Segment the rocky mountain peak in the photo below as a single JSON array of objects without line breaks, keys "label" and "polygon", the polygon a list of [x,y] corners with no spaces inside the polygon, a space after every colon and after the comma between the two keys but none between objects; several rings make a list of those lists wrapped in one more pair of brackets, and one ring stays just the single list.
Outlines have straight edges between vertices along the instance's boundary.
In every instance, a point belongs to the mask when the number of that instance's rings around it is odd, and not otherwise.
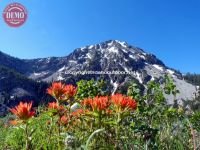
[{"label": "rocky mountain peak", "polygon": [[[172,77],[179,87],[180,91],[184,91],[181,97],[190,99],[192,94],[184,94],[186,89],[191,93],[195,93],[195,87],[190,84],[185,82],[182,77],[182,74],[173,69],[168,67],[160,60],[154,55],[146,52],[140,48],[130,45],[126,42],[117,40],[109,40],[104,42],[75,49],[72,53],[67,56],[61,57],[53,57],[37,59],[27,60],[23,60],[12,57],[7,57],[3,62],[0,58],[0,63],[5,66],[9,68],[13,68],[24,75],[28,78],[33,80],[40,81],[48,82],[61,80],[67,82],[71,82],[75,83],[81,79],[85,79],[88,80],[92,78],[97,79],[102,78],[110,82],[113,87],[113,89],[117,89],[118,85],[134,80],[143,85],[144,87],[150,80],[161,80],[167,74]],[[131,72],[131,74],[106,74],[102,75],[98,74],[69,74],[69,72],[79,72],[81,71],[116,71]]]}]

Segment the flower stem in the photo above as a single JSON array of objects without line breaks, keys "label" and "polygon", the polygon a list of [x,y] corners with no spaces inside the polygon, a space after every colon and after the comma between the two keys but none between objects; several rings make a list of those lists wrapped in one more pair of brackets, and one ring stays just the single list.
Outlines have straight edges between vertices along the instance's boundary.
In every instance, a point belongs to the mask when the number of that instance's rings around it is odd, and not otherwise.
[{"label": "flower stem", "polygon": [[25,125],[25,129],[26,143],[26,150],[29,150],[30,146],[29,140],[28,129],[28,123],[26,121]]},{"label": "flower stem", "polygon": [[99,112],[98,121],[98,127],[101,128],[102,122],[101,124],[102,115],[101,117],[101,112]]},{"label": "flower stem", "polygon": [[117,148],[119,144],[120,134],[120,124],[121,118],[121,114],[119,111],[117,114],[117,120],[116,133],[116,139],[117,143],[116,141],[116,146]]},{"label": "flower stem", "polygon": [[53,121],[53,117],[52,115],[50,122],[49,134],[48,139],[48,144],[50,144],[52,136],[52,131]]},{"label": "flower stem", "polygon": [[61,126],[59,122],[58,124],[58,149],[60,150],[61,149],[60,140],[61,130]]}]

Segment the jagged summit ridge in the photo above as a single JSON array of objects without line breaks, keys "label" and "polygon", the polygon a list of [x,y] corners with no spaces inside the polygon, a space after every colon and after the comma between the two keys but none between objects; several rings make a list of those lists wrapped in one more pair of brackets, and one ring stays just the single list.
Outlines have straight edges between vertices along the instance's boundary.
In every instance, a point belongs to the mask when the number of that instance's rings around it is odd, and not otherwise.
[{"label": "jagged summit ridge", "polygon": [[[107,40],[109,41],[102,42],[98,44],[86,46],[84,47],[75,49],[70,55],[63,57],[57,57],[29,60],[25,60],[26,64],[29,64],[30,68],[26,73],[29,78],[46,81],[59,80],[65,80],[69,75],[64,73],[67,71],[86,71],[90,70],[95,71],[110,71],[114,70],[125,71],[135,71],[135,75],[134,77],[138,79],[140,83],[144,83],[152,79],[154,79],[161,74],[169,73],[173,75],[174,73],[181,78],[181,74],[177,73],[176,71],[165,66],[165,65],[161,60],[157,59],[154,55],[147,53],[143,50],[139,48],[130,45],[126,42],[121,41],[117,40]],[[147,71],[151,73],[150,77]],[[151,75],[153,71],[155,75]]]}]

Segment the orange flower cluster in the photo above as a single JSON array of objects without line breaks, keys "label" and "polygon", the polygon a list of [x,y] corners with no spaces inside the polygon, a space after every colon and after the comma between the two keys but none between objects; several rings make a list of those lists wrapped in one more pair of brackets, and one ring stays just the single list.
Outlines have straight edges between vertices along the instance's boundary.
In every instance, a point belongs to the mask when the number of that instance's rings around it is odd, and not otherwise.
[{"label": "orange flower cluster", "polygon": [[70,84],[68,85],[66,85],[65,88],[67,92],[66,93],[67,97],[70,98],[74,97],[77,91],[77,88]]},{"label": "orange flower cluster", "polygon": [[107,96],[91,98],[84,99],[82,103],[84,107],[85,106],[92,108],[92,111],[103,111],[103,110],[107,112],[108,110],[108,112],[112,111],[108,109],[111,104],[115,106],[116,109],[117,107],[117,111],[124,111],[125,109],[130,110],[135,110],[137,107],[137,102],[133,99],[130,97],[124,96],[121,94],[116,94],[112,96],[111,96],[110,100],[108,96]]},{"label": "orange flower cluster", "polygon": [[54,102],[50,102],[49,104],[48,102],[48,109],[53,110],[54,110],[56,111],[52,114],[54,115],[58,115],[59,117],[58,123],[64,126],[68,124],[70,119],[74,118],[75,119],[79,118],[80,116],[86,112],[87,111],[85,111],[82,109],[78,109],[73,112],[69,113],[71,114],[66,114],[66,108],[65,110],[64,106],[57,104],[59,103]]},{"label": "orange flower cluster", "polygon": [[56,110],[55,111],[53,114],[54,115],[59,114],[57,115],[62,116],[66,111],[64,107],[65,106],[60,105],[56,102],[52,102],[48,103],[48,109],[52,110]]},{"label": "orange flower cluster", "polygon": [[75,117],[79,117],[86,112],[88,111],[82,109],[78,109],[76,110],[70,114],[72,115],[70,116],[77,118]]},{"label": "orange flower cluster", "polygon": [[68,121],[69,120],[67,116],[65,115],[66,111],[65,107],[62,105],[60,105],[56,102],[49,102],[48,105],[48,109],[56,111],[52,114],[54,115],[58,115],[59,117],[58,123],[62,125],[67,125]]},{"label": "orange flower cluster", "polygon": [[121,94],[116,94],[112,96],[111,99],[111,100],[115,107],[116,106],[118,109],[123,110],[127,109],[131,110],[135,110],[137,107],[137,102],[135,100],[130,97],[124,96]]},{"label": "orange flower cluster", "polygon": [[69,120],[68,121],[68,116],[67,118],[64,114],[60,119],[59,123],[62,125],[65,125],[63,126],[67,125]]},{"label": "orange flower cluster", "polygon": [[27,120],[33,116],[35,115],[35,111],[30,110],[32,109],[32,102],[29,103],[25,102],[26,103],[20,102],[19,105],[9,110],[12,112],[12,113],[16,115],[19,119],[23,120]]},{"label": "orange flower cluster", "polygon": [[51,109],[58,109],[59,107],[58,103],[54,102],[50,102],[49,104],[48,102],[48,108]]},{"label": "orange flower cluster", "polygon": [[102,96],[100,97],[90,98],[83,100],[82,104],[85,106],[87,106],[91,107],[93,111],[102,111],[107,109],[110,105],[109,98],[106,96]]},{"label": "orange flower cluster", "polygon": [[73,123],[73,125],[76,125],[77,121],[81,121],[79,120],[81,116],[81,115],[86,114],[84,113],[88,112],[82,109],[77,109],[76,111],[69,113],[71,114],[66,114],[66,113],[59,117],[58,123],[64,126],[68,125],[70,122],[71,121],[73,120],[74,121],[70,123]]},{"label": "orange flower cluster", "polygon": [[47,89],[47,93],[54,97],[57,101],[67,100],[75,95],[77,91],[77,88],[70,84],[68,85],[63,84],[60,82],[56,82],[52,83],[52,86]]}]

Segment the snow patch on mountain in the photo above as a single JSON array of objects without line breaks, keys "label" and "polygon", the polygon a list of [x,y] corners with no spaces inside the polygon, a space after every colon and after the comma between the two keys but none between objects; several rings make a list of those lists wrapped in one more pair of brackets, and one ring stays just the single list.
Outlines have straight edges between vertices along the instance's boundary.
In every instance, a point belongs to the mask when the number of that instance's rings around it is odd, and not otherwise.
[{"label": "snow patch on mountain", "polygon": [[163,71],[163,67],[159,65],[155,64],[152,65],[157,69],[161,71]]},{"label": "snow patch on mountain", "polygon": [[117,82],[113,82],[112,78],[111,81],[111,85],[113,85],[113,88],[112,95],[115,94],[116,91],[119,85]]},{"label": "snow patch on mountain", "polygon": [[44,71],[39,73],[34,72],[33,75],[35,76],[39,76],[48,74],[48,72]]},{"label": "snow patch on mountain", "polygon": [[61,81],[66,79],[64,78],[60,75],[57,77],[57,81]]},{"label": "snow patch on mountain", "polygon": [[167,69],[167,72],[172,75],[174,74],[174,71],[169,69]]},{"label": "snow patch on mountain", "polygon": [[133,59],[137,59],[136,58],[134,55],[130,54],[129,53],[129,57]]},{"label": "snow patch on mountain", "polygon": [[154,81],[155,79],[153,75],[151,78],[151,81]]},{"label": "snow patch on mountain", "polygon": [[118,53],[118,49],[115,47],[111,47],[107,49],[109,52],[114,53]]},{"label": "snow patch on mountain", "polygon": [[136,71],[136,77],[141,84],[143,83],[142,79],[140,74]]},{"label": "snow patch on mountain", "polygon": [[36,73],[34,72],[35,77],[36,76],[39,76],[43,73]]},{"label": "snow patch on mountain", "polygon": [[126,41],[125,43],[124,41],[122,42],[118,40],[115,41],[118,42],[120,44],[121,44],[122,47],[127,47]]},{"label": "snow patch on mountain", "polygon": [[110,42],[106,45],[111,46],[113,45],[113,41],[111,42]]},{"label": "snow patch on mountain", "polygon": [[83,51],[87,48],[85,47],[81,47],[80,50]]},{"label": "snow patch on mountain", "polygon": [[75,60],[69,60],[69,63],[77,63],[77,61]]},{"label": "snow patch on mountain", "polygon": [[92,59],[92,57],[90,53],[87,53],[86,55],[87,57],[86,58]]},{"label": "snow patch on mountain", "polygon": [[143,52],[144,53],[142,53],[145,57],[147,54]]},{"label": "snow patch on mountain", "polygon": [[94,48],[94,45],[91,45],[87,48],[90,49]]},{"label": "snow patch on mountain", "polygon": [[143,59],[145,60],[146,59],[145,56],[139,54],[138,56]]},{"label": "snow patch on mountain", "polygon": [[48,57],[47,59],[46,57],[46,63],[49,63],[51,58],[52,57]]},{"label": "snow patch on mountain", "polygon": [[63,72],[61,71],[65,70],[65,64],[63,67],[58,70],[58,72]]},{"label": "snow patch on mountain", "polygon": [[124,61],[126,62],[130,61],[128,59],[124,58]]},{"label": "snow patch on mountain", "polygon": [[125,49],[121,49],[124,53],[128,53],[129,52]]}]

